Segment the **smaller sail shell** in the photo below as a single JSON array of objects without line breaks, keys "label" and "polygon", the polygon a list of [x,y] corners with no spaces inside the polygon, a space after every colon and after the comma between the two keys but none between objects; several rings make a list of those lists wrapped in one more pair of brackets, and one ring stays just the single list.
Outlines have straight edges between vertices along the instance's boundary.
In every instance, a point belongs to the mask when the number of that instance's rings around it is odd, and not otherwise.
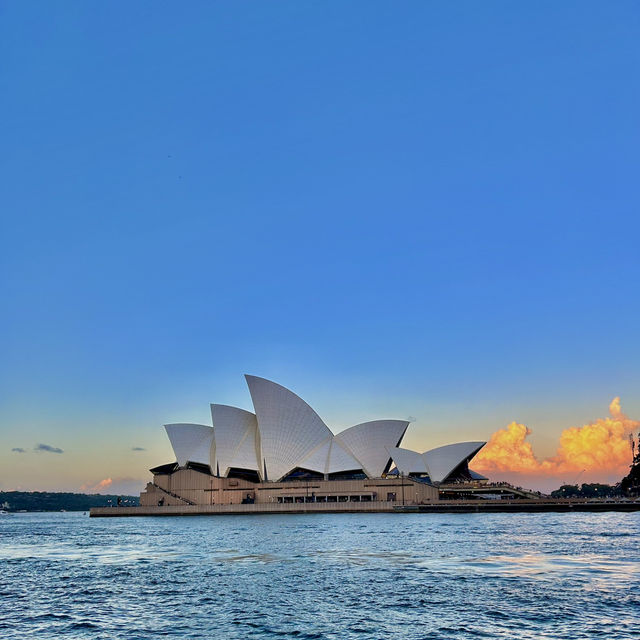
[{"label": "smaller sail shell", "polygon": [[451,472],[462,463],[471,460],[487,442],[463,442],[443,446],[435,448],[424,453],[422,455],[426,462],[432,482],[443,482]]},{"label": "smaller sail shell", "polygon": [[227,475],[230,468],[236,468],[259,471],[259,464],[257,454],[257,422],[255,414],[236,407],[225,405],[211,404],[211,412],[215,437],[215,463],[212,468],[223,476]]},{"label": "smaller sail shell", "polygon": [[424,456],[417,452],[411,450],[400,448],[393,448],[388,451],[399,472],[405,475],[416,474],[427,474],[428,470]]},{"label": "smaller sail shell", "polygon": [[355,458],[360,462],[360,466],[369,477],[381,477],[388,467],[390,458],[388,449],[399,445],[409,424],[409,421],[393,420],[377,420],[356,425],[343,431],[336,436],[336,440]]},{"label": "smaller sail shell", "polygon": [[214,431],[212,427],[205,425],[187,423],[165,424],[165,428],[175,454],[179,466],[184,467],[189,462],[204,464],[211,467],[212,457],[212,449],[214,446]]}]

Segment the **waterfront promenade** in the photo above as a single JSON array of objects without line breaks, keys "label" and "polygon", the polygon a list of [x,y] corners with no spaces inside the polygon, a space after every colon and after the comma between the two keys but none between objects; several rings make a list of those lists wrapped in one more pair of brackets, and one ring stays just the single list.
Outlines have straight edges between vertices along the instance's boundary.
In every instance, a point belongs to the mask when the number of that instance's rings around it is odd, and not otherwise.
[{"label": "waterfront promenade", "polygon": [[217,505],[144,506],[134,507],[100,507],[89,510],[91,517],[179,516],[208,515],[234,515],[304,513],[476,513],[529,513],[552,512],[597,512],[616,511],[625,512],[640,511],[640,500],[586,499],[541,499],[490,500],[443,500],[420,504],[400,504],[393,502],[297,503],[268,503]]}]

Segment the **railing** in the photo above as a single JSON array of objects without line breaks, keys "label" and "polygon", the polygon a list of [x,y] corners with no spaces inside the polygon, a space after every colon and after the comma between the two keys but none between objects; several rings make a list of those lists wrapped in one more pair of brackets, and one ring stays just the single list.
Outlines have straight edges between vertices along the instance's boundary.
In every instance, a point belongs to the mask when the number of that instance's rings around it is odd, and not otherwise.
[{"label": "railing", "polygon": [[151,483],[155,488],[168,495],[182,501],[187,504],[192,505],[198,504],[190,500],[172,492],[163,488],[155,483]]},{"label": "railing", "polygon": [[492,493],[507,495],[509,494],[520,496],[525,499],[542,499],[546,496],[536,492],[511,485],[505,482],[480,484],[463,482],[452,484],[442,484],[438,487],[440,492],[459,493],[470,493],[468,494],[483,493],[487,494]]}]

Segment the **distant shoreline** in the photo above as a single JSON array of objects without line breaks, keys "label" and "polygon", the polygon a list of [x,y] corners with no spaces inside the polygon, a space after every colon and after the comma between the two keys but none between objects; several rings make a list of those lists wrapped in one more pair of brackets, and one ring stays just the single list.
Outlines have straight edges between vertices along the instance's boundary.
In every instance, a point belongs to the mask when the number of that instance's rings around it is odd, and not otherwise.
[{"label": "distant shoreline", "polygon": [[0,491],[0,508],[12,513],[21,512],[45,512],[68,511],[87,511],[95,507],[106,507],[118,505],[118,500],[122,506],[138,506],[140,497],[134,496],[111,494],[91,494],[64,492],[42,492]]}]

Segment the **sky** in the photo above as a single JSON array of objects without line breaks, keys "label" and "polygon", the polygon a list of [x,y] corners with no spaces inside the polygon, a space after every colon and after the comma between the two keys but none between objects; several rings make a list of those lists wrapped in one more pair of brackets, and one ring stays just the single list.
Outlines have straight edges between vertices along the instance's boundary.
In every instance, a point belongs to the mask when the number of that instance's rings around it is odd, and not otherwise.
[{"label": "sky", "polygon": [[[615,481],[623,470],[621,447],[640,416],[640,221],[639,217],[640,7],[635,1],[500,2],[308,2],[28,2],[0,2],[0,296],[0,490],[107,490],[138,493],[150,478],[149,468],[174,459],[161,425],[173,422],[210,422],[210,401],[252,408],[243,373],[275,379],[308,401],[334,431],[374,418],[413,418],[403,446],[422,450],[454,441],[485,440],[506,431],[538,461],[511,471],[498,462],[501,444],[491,440],[483,468],[535,488],[551,488],[575,478]],[[585,440],[584,450],[604,442],[606,455],[589,469],[543,463],[562,455],[563,440],[585,425],[604,425],[603,440]]]}]

